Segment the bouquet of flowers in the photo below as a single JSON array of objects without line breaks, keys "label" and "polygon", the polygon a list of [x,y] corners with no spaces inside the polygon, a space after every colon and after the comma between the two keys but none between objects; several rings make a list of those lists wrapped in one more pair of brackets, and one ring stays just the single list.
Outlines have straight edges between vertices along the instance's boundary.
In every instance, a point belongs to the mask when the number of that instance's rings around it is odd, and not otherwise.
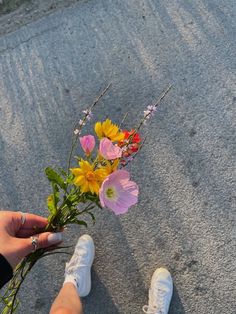
[{"label": "bouquet of flowers", "polygon": [[[52,192],[47,198],[47,205],[49,213],[48,220],[48,224],[44,231],[49,231],[56,232],[61,230],[69,224],[75,224],[87,226],[86,221],[82,218],[88,214],[95,223],[95,216],[92,210],[97,206],[101,208],[106,207],[117,215],[126,213],[131,206],[137,203],[139,190],[137,184],[130,179],[130,173],[125,168],[135,157],[140,150],[144,142],[139,133],[141,127],[155,112],[158,105],[165,96],[172,86],[169,86],[155,104],[148,106],[138,125],[130,130],[126,130],[122,129],[122,125],[126,116],[125,115],[119,126],[115,124],[109,119],[100,122],[96,122],[94,126],[94,134],[82,135],[83,127],[92,119],[92,110],[111,85],[108,85],[90,107],[83,111],[83,117],[75,123],[72,136],[72,143],[68,161],[68,166],[66,170],[59,168],[56,170],[49,167],[45,168],[45,173],[52,187]],[[29,255],[16,267],[12,278],[1,300],[5,307],[2,313],[6,314],[15,312],[19,303],[17,296],[19,290],[27,275],[38,260],[43,257],[58,253],[68,253],[64,251],[65,247],[60,246],[51,251],[44,249],[39,249]],[[74,157],[77,165],[71,166],[73,155],[78,143],[79,142],[83,151],[83,155]]]}]

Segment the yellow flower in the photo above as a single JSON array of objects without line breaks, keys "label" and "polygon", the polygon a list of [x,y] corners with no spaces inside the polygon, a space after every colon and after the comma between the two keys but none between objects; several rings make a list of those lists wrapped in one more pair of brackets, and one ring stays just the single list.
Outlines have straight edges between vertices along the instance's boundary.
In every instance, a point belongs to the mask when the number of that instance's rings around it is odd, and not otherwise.
[{"label": "yellow flower", "polygon": [[106,176],[110,175],[110,174],[116,170],[117,170],[118,165],[119,163],[119,159],[117,159],[112,162],[114,163],[109,162],[111,161],[106,161],[106,165],[105,165],[102,167],[106,173]]},{"label": "yellow flower", "polygon": [[79,163],[80,168],[74,168],[70,169],[72,173],[75,177],[74,180],[74,184],[80,187],[82,193],[90,192],[94,194],[94,193],[98,195],[101,184],[107,175],[106,171],[103,170],[105,169],[98,169],[94,170],[94,167],[87,161],[82,160]]},{"label": "yellow flower", "polygon": [[105,137],[111,140],[112,141],[120,141],[124,139],[124,133],[119,131],[119,130],[118,126],[112,123],[110,119],[107,119],[103,122],[97,122],[95,125],[95,131],[97,135],[100,139],[104,137]]}]

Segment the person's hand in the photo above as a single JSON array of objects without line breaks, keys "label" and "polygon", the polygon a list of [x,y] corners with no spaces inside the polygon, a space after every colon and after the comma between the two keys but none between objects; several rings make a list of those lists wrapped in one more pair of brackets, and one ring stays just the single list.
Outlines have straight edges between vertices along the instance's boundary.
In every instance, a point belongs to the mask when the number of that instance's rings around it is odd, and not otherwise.
[{"label": "person's hand", "polygon": [[40,230],[44,230],[47,224],[47,219],[43,217],[28,213],[15,212],[5,211],[0,211],[0,253],[5,257],[12,267],[14,269],[17,264],[26,256],[37,249],[41,248],[45,248],[59,244],[62,240],[62,233],[56,233],[46,232],[40,233]]}]

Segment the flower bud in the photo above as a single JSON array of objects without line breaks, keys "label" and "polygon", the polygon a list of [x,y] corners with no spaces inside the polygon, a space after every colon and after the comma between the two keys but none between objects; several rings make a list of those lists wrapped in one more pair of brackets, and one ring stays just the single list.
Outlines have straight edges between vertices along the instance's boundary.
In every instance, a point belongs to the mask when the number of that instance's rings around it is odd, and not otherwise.
[{"label": "flower bud", "polygon": [[95,146],[95,139],[93,135],[87,135],[79,138],[81,146],[84,151],[87,155],[90,155],[93,150]]}]

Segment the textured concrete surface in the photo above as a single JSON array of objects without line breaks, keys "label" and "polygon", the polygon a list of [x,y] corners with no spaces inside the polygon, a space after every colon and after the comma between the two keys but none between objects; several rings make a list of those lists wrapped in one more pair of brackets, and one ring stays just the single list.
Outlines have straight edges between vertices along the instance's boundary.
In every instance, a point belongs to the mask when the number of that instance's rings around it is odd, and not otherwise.
[{"label": "textured concrete surface", "polygon": [[[68,230],[65,242],[74,244],[79,234],[89,232],[94,238],[97,250],[93,271],[93,286],[90,296],[84,300],[85,312],[91,314],[141,313],[141,306],[147,303],[148,288],[151,276],[156,267],[165,266],[172,272],[175,286],[170,313],[193,314],[236,314],[236,217],[236,154],[235,131],[236,124],[235,47],[236,6],[234,0],[180,1],[135,0],[121,1],[89,0],[56,12],[0,38],[0,122],[1,126],[0,151],[0,199],[3,208],[46,214],[45,201],[49,188],[43,173],[44,167],[48,165],[64,166],[69,148],[71,127],[75,118],[109,81],[114,84],[95,112],[99,119],[110,114],[117,123],[126,111],[131,111],[126,124],[131,127],[146,106],[153,102],[170,82],[174,86],[148,127],[142,131],[147,134],[147,144],[132,167],[133,177],[140,186],[140,202],[126,215],[117,218],[105,210],[97,210],[97,225],[89,227],[88,231],[74,227]],[[48,258],[38,264],[23,287],[21,294],[23,300],[20,313],[48,313],[51,304],[63,281],[63,272],[66,256],[58,258]]]},{"label": "textured concrete surface", "polygon": [[78,2],[87,1],[85,0],[34,0],[2,0],[2,6],[0,1],[0,36],[7,33],[14,31],[20,27],[38,19],[44,16],[51,14],[55,11],[69,6],[74,3]]}]

